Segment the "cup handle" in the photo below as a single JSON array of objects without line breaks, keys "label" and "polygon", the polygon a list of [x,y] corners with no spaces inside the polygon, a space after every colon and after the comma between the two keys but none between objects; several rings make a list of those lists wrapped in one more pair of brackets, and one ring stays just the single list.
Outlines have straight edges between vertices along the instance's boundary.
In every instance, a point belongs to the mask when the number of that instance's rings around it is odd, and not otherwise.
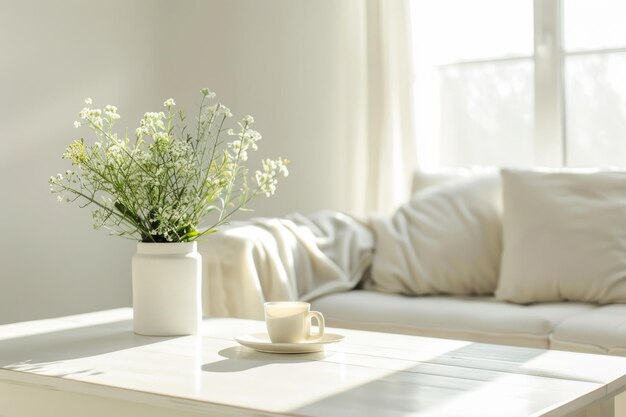
[{"label": "cup handle", "polygon": [[[307,337],[308,340],[313,340],[321,338],[324,334],[325,327],[325,323],[323,315],[317,311],[310,311],[307,316],[306,319],[309,324],[309,331]],[[311,332],[312,322],[313,317],[317,320],[318,324],[318,332],[314,336]]]}]

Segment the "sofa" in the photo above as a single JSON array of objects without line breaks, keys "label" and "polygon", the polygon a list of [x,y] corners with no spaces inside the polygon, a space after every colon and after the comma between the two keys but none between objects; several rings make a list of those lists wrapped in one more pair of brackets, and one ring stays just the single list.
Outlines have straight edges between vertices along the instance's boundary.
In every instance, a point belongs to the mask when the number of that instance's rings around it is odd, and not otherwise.
[{"label": "sofa", "polygon": [[[256,219],[236,224],[200,243],[199,248],[204,260],[204,311],[206,315],[263,319],[263,301],[303,299],[312,303],[312,308],[323,313],[329,326],[467,340],[480,342],[626,356],[626,304],[622,304],[626,278],[626,254],[620,246],[626,239],[621,224],[617,229],[601,224],[618,216],[623,192],[619,185],[624,173],[602,171],[598,175],[586,173],[508,173],[510,183],[519,182],[522,190],[530,195],[546,185],[550,199],[554,193],[567,203],[576,219],[582,216],[580,207],[591,207],[590,221],[574,221],[576,233],[560,236],[552,230],[537,242],[532,242],[533,227],[551,228],[569,214],[561,207],[552,211],[542,194],[516,201],[513,188],[503,190],[501,172],[416,173],[413,183],[413,207],[408,207],[404,217],[362,221],[341,213],[327,212],[312,216],[295,215],[284,219]],[[560,281],[553,285],[543,278],[541,268],[561,269],[574,282],[577,273],[595,262],[601,262],[599,270],[613,261],[616,265],[607,276],[608,284],[599,283],[597,301],[577,297],[578,291],[594,292],[579,284],[568,290],[568,281]],[[484,223],[469,226],[456,221],[473,210],[471,204],[482,204],[483,195],[475,188],[455,190],[458,184],[481,176],[488,178],[495,203],[487,209],[479,208],[472,214]],[[466,287],[466,283],[451,283],[440,292],[434,279],[449,279],[450,273],[463,274],[473,268],[480,274],[492,276],[491,281]],[[397,263],[418,256],[425,258],[420,265],[409,265],[404,269],[428,276],[428,268],[435,271],[419,285],[405,282]],[[603,227],[618,246],[580,247],[584,245]],[[530,223],[509,224],[506,216],[526,204]],[[544,301],[532,302],[533,291],[529,286],[546,285]],[[453,202],[450,211],[444,206],[464,192],[475,202]],[[507,291],[499,281],[505,271],[513,280]],[[405,233],[411,222],[429,223],[415,232]],[[377,260],[386,250],[388,259],[380,262],[388,271],[377,271]],[[592,258],[582,267],[575,265],[585,252]],[[597,206],[602,199],[611,200],[610,208]],[[452,237],[440,227],[458,228]],[[491,258],[480,259],[490,244]],[[386,238],[380,230],[396,227]],[[446,249],[436,246],[447,239],[451,242]],[[536,257],[548,257],[541,262],[533,262],[533,249]],[[465,243],[464,230],[473,235]],[[549,264],[555,259],[562,259],[554,267]],[[571,175],[583,175],[582,179],[570,179]],[[409,244],[396,247],[404,238]],[[523,259],[509,259],[525,253]],[[545,217],[546,224],[535,224]],[[562,188],[571,193],[563,197]],[[392,278],[387,284],[381,277]],[[612,255],[606,262],[601,257]]]}]

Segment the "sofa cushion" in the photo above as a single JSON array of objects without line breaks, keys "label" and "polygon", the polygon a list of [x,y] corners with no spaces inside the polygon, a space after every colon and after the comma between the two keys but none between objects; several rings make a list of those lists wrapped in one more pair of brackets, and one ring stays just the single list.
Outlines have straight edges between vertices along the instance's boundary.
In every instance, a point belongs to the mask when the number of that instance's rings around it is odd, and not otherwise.
[{"label": "sofa cushion", "polygon": [[468,340],[478,342],[504,344],[544,348],[549,348],[549,336],[555,326],[566,318],[591,310],[594,306],[590,304],[565,302],[540,304],[526,306],[499,302],[490,297],[467,297],[435,296],[411,297],[360,290],[338,293],[322,297],[313,301],[313,308],[323,313],[329,326],[419,335],[424,336]]},{"label": "sofa cushion", "polygon": [[603,303],[626,302],[626,223],[624,219],[626,204],[626,172],[608,171],[566,172],[548,172],[513,170],[502,170],[504,211],[503,220],[503,249],[500,278],[496,295],[498,299],[521,303],[543,302],[565,300]]},{"label": "sofa cushion", "polygon": [[552,348],[558,349],[607,354],[626,355],[626,305],[620,304],[614,304],[600,307],[565,319],[557,325],[550,339]]},{"label": "sofa cushion", "polygon": [[413,295],[436,294],[492,294],[497,284],[501,251],[501,195],[499,174],[489,174],[460,179],[419,191],[390,218],[373,219],[371,223],[375,234],[376,246],[372,263],[371,279],[365,282],[366,288],[383,292]]}]

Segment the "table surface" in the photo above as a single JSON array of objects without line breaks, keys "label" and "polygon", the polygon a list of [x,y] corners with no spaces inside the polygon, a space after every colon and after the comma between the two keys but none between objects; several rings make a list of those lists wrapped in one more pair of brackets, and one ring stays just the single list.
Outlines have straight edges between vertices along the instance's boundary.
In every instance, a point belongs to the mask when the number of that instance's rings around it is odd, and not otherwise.
[{"label": "table surface", "polygon": [[626,358],[484,344],[460,341],[340,329],[326,329],[347,336],[343,342],[328,346],[325,353],[282,355],[260,353],[240,346],[233,340],[235,336],[264,331],[264,322],[221,318],[205,319],[201,335],[170,338],[144,337],[132,333],[132,309],[117,309],[68,317],[4,325],[0,326],[0,381],[39,385],[50,389],[76,392],[161,406],[182,411],[222,411],[224,415],[260,415],[253,410],[269,414],[297,416],[469,416],[562,416],[621,391],[626,387]]}]

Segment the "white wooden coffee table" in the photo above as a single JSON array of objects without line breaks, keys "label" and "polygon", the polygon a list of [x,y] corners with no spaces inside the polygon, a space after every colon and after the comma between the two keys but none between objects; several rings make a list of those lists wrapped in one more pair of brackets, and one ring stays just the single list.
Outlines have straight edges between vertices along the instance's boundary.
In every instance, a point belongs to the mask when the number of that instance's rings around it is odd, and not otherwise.
[{"label": "white wooden coffee table", "polygon": [[131,309],[120,309],[76,316],[0,326],[0,417],[64,416],[96,417],[229,416],[482,416],[613,416],[613,397],[626,388],[626,358],[581,354],[370,332],[328,329],[346,335],[345,341],[328,347],[324,353],[296,355],[262,354],[239,346],[232,337],[264,330],[263,322],[231,319],[208,319],[204,321],[202,335],[176,338],[150,338],[132,334]]}]

